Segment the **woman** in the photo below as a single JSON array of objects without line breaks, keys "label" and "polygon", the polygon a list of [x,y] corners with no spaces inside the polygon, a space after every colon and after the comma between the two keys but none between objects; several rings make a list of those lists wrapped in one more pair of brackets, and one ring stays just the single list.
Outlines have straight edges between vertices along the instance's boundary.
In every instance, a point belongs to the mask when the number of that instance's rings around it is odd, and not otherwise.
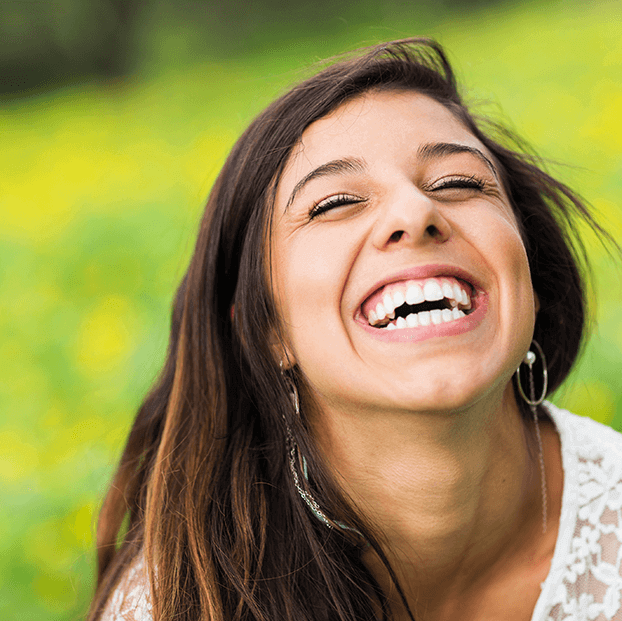
[{"label": "woman", "polygon": [[440,47],[429,40],[415,39],[378,46],[327,68],[281,97],[255,120],[234,147],[210,195],[193,258],[176,296],[168,358],[160,379],[140,410],[101,514],[98,530],[99,581],[90,619],[350,620],[373,619],[620,619],[622,443],[618,433],[541,401],[565,379],[579,351],[584,329],[585,297],[576,254],[568,234],[577,215],[601,231],[576,196],[511,147],[509,135],[478,126],[460,99],[452,72]]}]

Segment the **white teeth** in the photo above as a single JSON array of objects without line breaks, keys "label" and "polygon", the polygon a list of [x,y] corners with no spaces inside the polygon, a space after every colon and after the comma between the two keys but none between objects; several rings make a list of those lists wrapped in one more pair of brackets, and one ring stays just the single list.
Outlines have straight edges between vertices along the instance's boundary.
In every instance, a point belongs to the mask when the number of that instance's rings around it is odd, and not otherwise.
[{"label": "white teeth", "polygon": [[441,310],[437,309],[434,309],[430,311],[430,315],[432,323],[436,325],[440,324],[443,322],[442,317]]},{"label": "white teeth", "polygon": [[421,303],[425,301],[425,297],[423,293],[422,288],[417,284],[413,284],[408,287],[406,295],[406,301],[409,305],[413,305]]},{"label": "white teeth", "polygon": [[389,323],[385,326],[387,330],[403,329],[408,328],[415,328],[421,326],[438,325],[456,320],[466,316],[465,313],[457,308],[450,309],[434,309],[430,311],[425,311],[418,313],[411,313],[405,318],[399,316],[396,320]]},{"label": "white teeth", "polygon": [[383,296],[383,298],[382,302],[387,314],[389,314],[394,311],[395,307],[395,306],[391,297],[388,293]]},{"label": "white teeth", "polygon": [[418,316],[419,325],[424,326],[429,326],[431,322],[430,315],[430,311],[424,311],[417,314]]},{"label": "white teeth", "polygon": [[[416,323],[411,326],[406,318],[406,326],[401,322],[393,322],[392,330],[398,327],[414,327],[418,325],[427,325],[451,321],[465,316],[464,310],[468,310],[472,308],[470,295],[464,287],[445,278],[438,279],[429,279],[422,285],[411,282],[406,289],[398,289],[393,292],[387,291],[374,309],[369,310],[367,318],[369,325],[383,327],[378,324],[386,324],[385,320],[389,321],[394,320],[396,316],[395,309],[405,304],[416,305],[426,301],[438,301],[446,299],[450,307],[445,309],[437,309],[426,313],[410,313]],[[423,320],[419,317],[423,315]]]},{"label": "white teeth", "polygon": [[456,305],[462,300],[462,290],[460,286],[458,284],[454,283],[452,287],[453,294],[453,298],[452,302],[456,301],[455,302],[455,306]]},{"label": "white teeth", "polygon": [[426,301],[437,301],[443,299],[443,292],[440,286],[435,280],[429,280],[424,284],[423,291]]},{"label": "white teeth", "polygon": [[461,304],[467,309],[471,307],[471,304],[470,299],[466,292],[463,290],[461,290]]},{"label": "white teeth", "polygon": [[448,282],[446,281],[442,281],[442,290],[444,298],[453,299],[453,289],[452,285]]}]

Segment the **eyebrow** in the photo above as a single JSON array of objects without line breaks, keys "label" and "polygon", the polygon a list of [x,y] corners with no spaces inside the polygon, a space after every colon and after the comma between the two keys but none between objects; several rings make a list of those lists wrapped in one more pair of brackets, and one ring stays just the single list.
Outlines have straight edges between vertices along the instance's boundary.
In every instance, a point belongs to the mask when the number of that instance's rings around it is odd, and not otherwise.
[{"label": "eyebrow", "polygon": [[363,159],[348,157],[347,158],[332,160],[316,168],[306,175],[297,183],[293,189],[286,206],[286,211],[295,199],[296,195],[311,181],[315,179],[327,176],[337,175],[347,173],[360,173],[365,171],[367,167]]},{"label": "eyebrow", "polygon": [[[302,189],[311,181],[322,177],[350,173],[361,173],[368,169],[363,159],[352,157],[332,160],[316,168],[303,177],[294,187],[286,205],[285,210],[289,208]],[[477,157],[489,167],[494,175],[498,180],[498,174],[496,168],[490,159],[480,150],[474,147],[457,143],[427,143],[420,146],[417,152],[418,158],[424,160],[434,159],[453,154],[468,153]]]},{"label": "eyebrow", "polygon": [[418,157],[423,160],[439,158],[448,155],[463,153],[468,153],[477,157],[481,160],[489,167],[496,178],[499,178],[496,168],[492,161],[479,149],[466,145],[455,143],[447,143],[441,142],[439,143],[428,143],[420,146],[417,153]]}]

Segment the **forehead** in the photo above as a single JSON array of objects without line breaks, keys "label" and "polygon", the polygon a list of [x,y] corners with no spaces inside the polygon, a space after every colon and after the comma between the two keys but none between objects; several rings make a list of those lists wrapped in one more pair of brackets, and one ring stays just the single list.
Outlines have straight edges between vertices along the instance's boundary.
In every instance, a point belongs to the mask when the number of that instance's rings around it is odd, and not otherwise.
[{"label": "forehead", "polygon": [[415,152],[420,144],[438,142],[452,142],[477,148],[492,157],[481,142],[444,106],[428,96],[412,91],[371,91],[346,102],[329,114],[311,124],[303,133],[300,141],[290,156],[277,189],[277,201],[290,191],[297,180],[321,164],[345,156],[356,156],[366,160],[405,157]]}]

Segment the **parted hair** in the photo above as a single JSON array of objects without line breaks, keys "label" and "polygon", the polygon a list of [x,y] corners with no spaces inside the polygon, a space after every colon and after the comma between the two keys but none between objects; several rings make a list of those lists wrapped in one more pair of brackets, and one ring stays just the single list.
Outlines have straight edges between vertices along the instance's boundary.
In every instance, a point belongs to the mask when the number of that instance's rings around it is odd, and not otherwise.
[{"label": "parted hair", "polygon": [[[375,549],[394,578],[375,531],[340,490],[322,460],[303,416],[296,417],[290,397],[290,381],[304,388],[304,376],[295,368],[283,375],[274,354],[274,334],[281,334],[270,285],[269,239],[276,188],[288,158],[308,126],[355,96],[374,90],[408,90],[427,95],[449,109],[495,157],[526,247],[534,289],[541,303],[534,334],[548,358],[549,392],[555,390],[569,373],[581,347],[586,319],[582,248],[576,234],[576,221],[582,219],[606,237],[581,200],[568,188],[545,172],[537,157],[528,154],[511,132],[471,114],[464,103],[444,50],[432,40],[419,38],[381,44],[328,62],[320,72],[292,88],[260,114],[237,141],[210,193],[192,259],[175,296],[167,358],[158,380],[140,407],[101,512],[97,529],[98,581],[88,620],[97,620],[117,582],[138,554],[144,555],[149,568],[154,620],[199,621],[355,621],[392,618],[386,596],[361,558],[368,545]],[[327,527],[304,504],[289,469],[288,426],[308,463],[309,478],[300,477],[327,515],[359,531]]]}]

